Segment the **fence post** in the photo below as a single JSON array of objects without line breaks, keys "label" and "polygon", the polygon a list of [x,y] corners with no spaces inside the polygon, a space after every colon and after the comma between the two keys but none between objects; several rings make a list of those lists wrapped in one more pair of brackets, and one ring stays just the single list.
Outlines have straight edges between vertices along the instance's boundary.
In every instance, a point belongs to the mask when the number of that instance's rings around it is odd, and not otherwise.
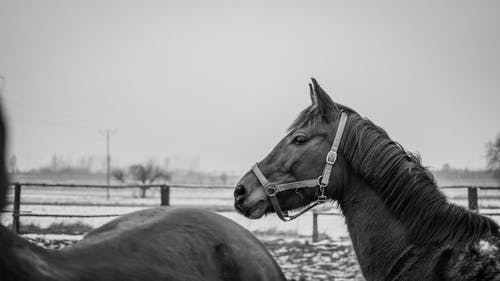
[{"label": "fence post", "polygon": [[478,212],[478,187],[468,187],[468,206],[471,211]]},{"label": "fence post", "polygon": [[15,183],[14,188],[14,200],[12,218],[13,216],[12,225],[12,229],[15,233],[19,233],[19,228],[20,222],[19,224],[20,206],[21,186],[19,183]]},{"label": "fence post", "polygon": [[161,205],[164,206],[169,206],[170,204],[170,186],[166,185],[162,185],[161,188]]},{"label": "fence post", "polygon": [[312,242],[318,242],[318,213],[315,211],[313,211],[313,229],[312,238]]}]

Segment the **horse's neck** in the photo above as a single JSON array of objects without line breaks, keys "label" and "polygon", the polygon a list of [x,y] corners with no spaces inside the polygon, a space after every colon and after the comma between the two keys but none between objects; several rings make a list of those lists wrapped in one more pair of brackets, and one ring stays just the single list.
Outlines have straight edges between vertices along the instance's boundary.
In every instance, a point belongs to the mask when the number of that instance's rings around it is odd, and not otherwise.
[{"label": "horse's neck", "polygon": [[395,219],[386,208],[382,201],[368,185],[361,179],[353,177],[339,199],[339,203],[345,217],[346,222],[357,257],[365,277],[369,280],[383,280],[386,276],[394,264],[401,256],[409,246],[407,239],[407,232],[402,224]]},{"label": "horse's neck", "polygon": [[11,280],[65,280],[64,277],[70,277],[62,275],[61,268],[62,261],[57,255],[29,242],[13,233],[2,225],[0,225],[0,280],[10,281]]}]

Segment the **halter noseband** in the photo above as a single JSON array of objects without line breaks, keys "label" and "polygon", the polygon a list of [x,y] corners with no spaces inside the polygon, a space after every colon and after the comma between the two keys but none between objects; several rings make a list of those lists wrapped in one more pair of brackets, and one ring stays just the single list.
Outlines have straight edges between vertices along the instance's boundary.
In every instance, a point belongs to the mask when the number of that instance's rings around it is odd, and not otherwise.
[{"label": "halter noseband", "polygon": [[[298,217],[314,207],[321,204],[325,203],[326,199],[325,193],[325,188],[328,184],[333,166],[337,158],[337,153],[347,119],[347,115],[345,112],[341,112],[340,119],[332,146],[326,157],[325,166],[322,175],[315,179],[305,180],[279,184],[270,183],[259,168],[257,163],[252,166],[252,170],[264,188],[266,194],[269,198],[274,209],[279,218],[283,221],[290,221]],[[318,186],[320,192],[315,202],[314,203],[298,213],[294,215],[289,215],[287,211],[283,212],[276,197],[276,194],[286,190],[304,188],[315,187]]]}]

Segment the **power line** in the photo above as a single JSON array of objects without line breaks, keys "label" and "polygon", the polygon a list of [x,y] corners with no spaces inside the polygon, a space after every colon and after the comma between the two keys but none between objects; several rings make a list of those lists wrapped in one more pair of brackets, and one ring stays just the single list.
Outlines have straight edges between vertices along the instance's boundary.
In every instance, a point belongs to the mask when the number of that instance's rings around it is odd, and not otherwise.
[{"label": "power line", "polygon": [[21,118],[29,122],[29,124],[34,125],[34,123],[42,124],[48,126],[60,129],[66,129],[82,131],[94,131],[95,133],[95,128],[81,126],[81,125],[70,124],[65,122],[51,120],[34,115],[32,113],[28,112],[15,108],[8,104],[4,102],[4,110],[7,112],[9,117],[12,117],[14,121],[20,121]]},{"label": "power line", "polygon": [[[5,89],[5,77],[0,76],[1,85],[0,86],[0,94],[2,94],[2,104],[5,110],[12,115],[18,117],[23,117],[27,119],[55,127],[68,129],[89,130],[95,130],[95,127],[87,122],[82,122],[83,119],[77,118],[73,115],[60,111],[56,113],[58,117],[57,121],[49,117],[49,114],[39,110],[44,108],[39,106],[41,101],[34,103],[28,101],[35,96],[31,96],[28,98],[20,98],[18,95],[24,96],[18,93],[15,95],[7,95],[13,92],[10,88],[8,92]],[[54,113],[52,109],[49,113]],[[56,106],[54,109],[61,108]],[[61,118],[65,120],[67,121],[61,121]]]},{"label": "power line", "polygon": [[[66,120],[66,124],[71,123],[70,127],[71,126],[88,129],[94,130],[97,126],[81,118],[62,110],[61,106],[53,106],[52,108],[44,107],[39,104],[34,103],[27,100],[13,98],[16,96],[5,96],[3,102],[12,110],[22,114],[31,116],[32,118],[49,120],[55,118],[50,118],[50,116],[55,116],[59,119],[54,123],[61,123],[59,120],[63,119]],[[13,92],[9,90],[8,93]],[[41,119],[40,116],[44,116]],[[46,118],[49,117],[50,119]]]},{"label": "power line", "polygon": [[74,105],[74,100],[70,100],[61,98],[52,90],[48,90],[37,87],[35,91],[31,88],[26,88],[25,85],[30,83],[23,81],[17,81],[11,82],[14,80],[9,78],[10,84],[8,91],[6,91],[6,95],[11,98],[14,98],[20,100],[33,101],[37,106],[40,104],[53,104],[53,101],[56,100],[59,107],[69,108]]}]

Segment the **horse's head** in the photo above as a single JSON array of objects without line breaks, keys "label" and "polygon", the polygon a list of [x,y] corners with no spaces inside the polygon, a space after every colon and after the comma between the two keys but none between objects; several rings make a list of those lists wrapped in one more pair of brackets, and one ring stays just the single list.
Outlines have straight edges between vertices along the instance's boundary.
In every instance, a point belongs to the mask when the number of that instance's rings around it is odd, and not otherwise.
[{"label": "horse's head", "polygon": [[[312,105],[305,109],[291,125],[286,136],[281,140],[268,156],[254,166],[238,183],[234,191],[235,207],[237,211],[249,218],[256,219],[267,213],[274,211],[284,220],[288,220],[286,211],[302,208],[314,203],[321,203],[326,198],[335,199],[344,182],[342,170],[346,168],[346,163],[341,153],[337,155],[335,145],[332,147],[336,134],[339,142],[347,116],[345,112],[350,110],[334,102],[313,78],[310,90]],[[332,171],[325,174],[327,162],[336,164],[329,165]],[[285,213],[284,218],[281,212]],[[325,179],[320,178],[325,175]]]}]

